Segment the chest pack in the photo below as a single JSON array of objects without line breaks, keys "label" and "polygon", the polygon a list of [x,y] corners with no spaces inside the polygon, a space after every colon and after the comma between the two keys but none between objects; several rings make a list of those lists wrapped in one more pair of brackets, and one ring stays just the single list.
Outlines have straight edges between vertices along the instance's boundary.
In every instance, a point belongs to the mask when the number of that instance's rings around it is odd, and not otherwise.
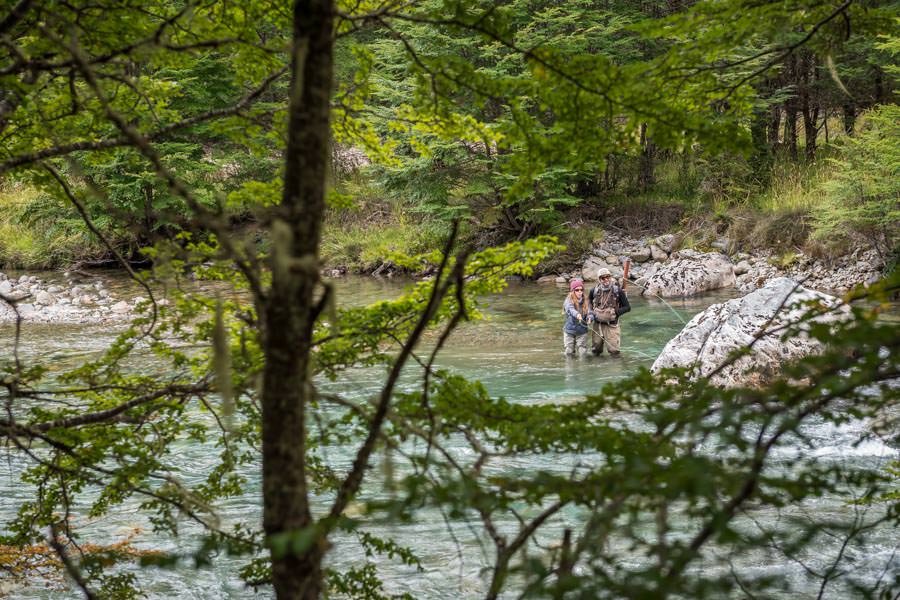
[{"label": "chest pack", "polygon": [[593,289],[592,311],[595,321],[601,323],[613,323],[617,318],[617,310],[619,306],[619,294],[620,290],[617,284],[613,284],[610,290],[602,290],[599,285]]}]

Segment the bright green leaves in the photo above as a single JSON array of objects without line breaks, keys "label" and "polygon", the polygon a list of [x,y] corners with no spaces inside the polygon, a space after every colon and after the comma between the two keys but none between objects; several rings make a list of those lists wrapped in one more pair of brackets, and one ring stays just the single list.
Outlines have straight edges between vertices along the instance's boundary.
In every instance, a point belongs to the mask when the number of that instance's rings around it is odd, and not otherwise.
[{"label": "bright green leaves", "polygon": [[815,214],[815,237],[828,242],[839,243],[840,239],[855,232],[864,232],[883,256],[890,256],[895,250],[900,237],[900,153],[900,109],[895,105],[885,105],[868,113],[860,125],[858,136],[842,138],[843,154],[830,160],[833,166],[829,178],[821,185],[828,200],[823,210]]}]

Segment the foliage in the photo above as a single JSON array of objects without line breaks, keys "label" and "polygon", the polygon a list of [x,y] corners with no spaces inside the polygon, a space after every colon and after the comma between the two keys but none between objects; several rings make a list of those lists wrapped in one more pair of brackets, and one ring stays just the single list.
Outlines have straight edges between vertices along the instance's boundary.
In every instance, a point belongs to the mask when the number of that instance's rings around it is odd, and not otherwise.
[{"label": "foliage", "polygon": [[[61,210],[57,199],[35,188],[17,187],[0,193],[0,267],[17,269],[46,269],[73,262],[97,260],[105,257],[108,250],[91,235],[81,218],[73,215],[69,211]],[[110,235],[120,247],[127,247],[129,240]],[[101,218],[98,226],[111,235],[108,222]]]},{"label": "foliage", "polygon": [[821,185],[827,201],[815,215],[815,236],[821,239],[829,239],[848,235],[855,231],[860,231],[877,250],[885,257],[895,252],[900,232],[900,158],[900,109],[895,105],[885,105],[868,113],[858,134],[843,141],[841,155],[831,160],[832,169],[829,178]]}]

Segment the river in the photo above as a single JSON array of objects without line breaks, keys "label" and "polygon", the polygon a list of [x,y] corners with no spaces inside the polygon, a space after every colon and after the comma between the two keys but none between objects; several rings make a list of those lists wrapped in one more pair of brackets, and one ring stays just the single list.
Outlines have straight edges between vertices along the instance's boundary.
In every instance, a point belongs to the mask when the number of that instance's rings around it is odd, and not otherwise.
[{"label": "river", "polygon": [[[486,309],[488,320],[461,325],[440,357],[440,365],[482,382],[491,394],[519,403],[569,403],[595,392],[603,385],[650,366],[667,341],[672,338],[689,318],[709,305],[735,296],[731,290],[665,303],[631,295],[632,311],[622,318],[622,357],[565,358],[562,354],[561,305],[565,290],[556,286],[513,282],[505,293],[491,298]],[[446,522],[438,513],[426,513],[413,523],[378,525],[374,531],[402,542],[429,541],[424,547],[418,544],[424,572],[388,562],[384,573],[389,593],[407,592],[425,600],[483,597],[486,558],[476,523]],[[246,590],[235,574],[238,560],[221,555],[208,567],[183,566],[171,571],[135,569],[149,598],[270,598],[271,592]],[[40,358],[61,371],[105,349],[116,333],[107,326],[25,324],[20,353],[23,359]],[[79,524],[102,542],[115,542],[137,528],[136,547],[184,552],[200,532],[186,523],[180,539],[153,537],[134,499],[109,514],[95,521],[82,517]],[[898,453],[885,444],[853,445],[854,435],[867,424],[853,421],[840,428],[821,423],[808,431],[822,460],[846,460],[883,466]],[[337,279],[338,303],[361,304],[397,295],[406,283],[364,278]],[[774,555],[769,558],[753,557],[744,569],[783,574],[792,582],[793,591],[786,590],[784,598],[815,597],[818,589],[807,582],[805,565]],[[0,519],[7,520],[32,491],[18,480],[23,458],[7,450],[0,471]],[[895,572],[899,567],[893,556],[897,542],[889,533],[875,535],[867,547],[868,557],[855,556],[857,573],[864,579],[878,577],[884,568]],[[181,477],[188,483],[200,480],[217,455],[208,448],[184,443],[176,454]],[[250,492],[219,507],[226,521],[260,514],[258,464],[243,467],[251,483]],[[354,369],[348,377],[337,383],[322,382],[323,388],[363,397],[379,388],[384,375],[383,369]],[[582,457],[550,456],[504,463],[504,469],[569,471]],[[80,598],[81,594],[61,588],[58,583],[35,582],[11,592],[14,598]],[[366,560],[356,545],[339,541],[330,558],[337,565],[358,564]],[[837,517],[853,513],[843,497],[823,497],[804,510],[833,512]],[[329,459],[338,467],[348,465],[353,456],[339,448],[329,448]],[[0,324],[0,351],[6,355],[11,347],[12,327]],[[782,515],[774,510],[755,515],[759,519],[779,519]],[[123,282],[111,282],[112,289],[125,290]],[[564,513],[563,518],[577,521],[578,513]],[[551,533],[557,536],[562,526],[550,526]]]}]

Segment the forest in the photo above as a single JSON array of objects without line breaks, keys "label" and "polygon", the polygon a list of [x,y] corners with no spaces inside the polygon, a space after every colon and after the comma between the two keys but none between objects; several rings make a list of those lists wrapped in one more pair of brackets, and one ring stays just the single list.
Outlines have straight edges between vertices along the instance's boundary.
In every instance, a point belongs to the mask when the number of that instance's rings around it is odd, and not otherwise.
[{"label": "forest", "polygon": [[[897,104],[898,4],[882,0],[640,0],[355,0],[3,0],[0,7],[0,318],[0,428],[9,498],[0,511],[0,597],[191,597],[190,580],[226,582],[198,597],[353,598],[900,598],[899,336],[900,110]],[[519,323],[503,321],[513,334],[489,330],[493,304],[542,276],[576,273],[597,242],[622,237],[671,236],[687,250],[763,253],[774,265],[855,263],[879,275],[846,285],[839,304],[807,299],[801,318],[776,329],[781,344],[815,343],[819,349],[749,383],[722,387],[714,378],[752,355],[762,333],[715,364],[657,369],[635,361],[559,403],[533,401],[531,389],[510,387],[499,393],[478,379],[526,377],[512,368],[454,369],[465,351],[509,345]],[[100,270],[113,272],[138,292],[126,322],[74,329],[72,323],[33,323],[28,314],[55,294],[81,306],[108,302],[102,284],[85,284]],[[404,277],[404,287],[370,292],[346,273]],[[821,432],[844,441],[838,460],[822,453]],[[60,274],[57,288],[34,287],[33,272]],[[113,534],[104,523],[129,523],[130,535]],[[537,304],[541,287],[518,292]],[[877,444],[876,460],[857,458]]]}]

